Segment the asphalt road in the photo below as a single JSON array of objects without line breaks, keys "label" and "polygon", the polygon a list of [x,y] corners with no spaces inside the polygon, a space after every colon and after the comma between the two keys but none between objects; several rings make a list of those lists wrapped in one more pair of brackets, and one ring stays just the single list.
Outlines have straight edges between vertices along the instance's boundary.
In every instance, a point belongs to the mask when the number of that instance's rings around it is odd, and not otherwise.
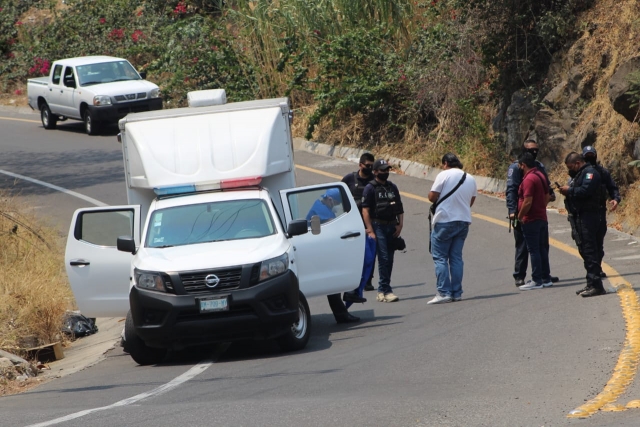
[{"label": "asphalt road", "polygon": [[[365,293],[369,301],[350,310],[363,320],[353,325],[336,325],[324,297],[310,299],[313,331],[308,347],[302,352],[282,355],[272,343],[237,344],[177,353],[161,366],[139,367],[117,347],[103,363],[21,394],[0,398],[0,426],[54,425],[77,426],[158,426],[181,425],[204,426],[476,426],[637,425],[637,412],[600,412],[585,420],[567,419],[567,414],[602,391],[616,366],[627,332],[617,294],[587,299],[576,297],[575,290],[585,285],[581,260],[555,246],[551,250],[552,273],[562,280],[551,288],[527,292],[517,290],[512,279],[513,238],[502,225],[475,217],[465,248],[465,273],[463,302],[432,306],[425,305],[435,292],[434,266],[428,253],[427,204],[423,201],[432,183],[403,176],[391,176],[405,195],[405,237],[409,250],[397,254],[391,283],[400,300],[396,303],[377,303],[374,292]],[[98,137],[86,137],[79,122],[60,123],[58,130],[44,131],[35,115],[3,109],[0,114],[0,187],[14,195],[66,235],[73,210],[92,204],[75,196],[3,174],[8,172],[43,181],[109,204],[126,204],[121,148],[115,139],[116,128]],[[630,236],[609,231],[606,243],[607,261],[634,286],[638,281],[639,244]],[[299,169],[297,175],[299,186],[332,181],[326,174],[343,175],[357,168],[352,162],[296,151],[296,163],[325,174]],[[472,211],[502,221],[505,215],[504,201],[480,195]],[[550,213],[550,236],[573,247],[565,217]],[[623,404],[640,397],[638,386],[633,382],[616,402]],[[162,393],[167,384],[184,374],[194,377]],[[67,416],[59,425],[50,421]]]}]

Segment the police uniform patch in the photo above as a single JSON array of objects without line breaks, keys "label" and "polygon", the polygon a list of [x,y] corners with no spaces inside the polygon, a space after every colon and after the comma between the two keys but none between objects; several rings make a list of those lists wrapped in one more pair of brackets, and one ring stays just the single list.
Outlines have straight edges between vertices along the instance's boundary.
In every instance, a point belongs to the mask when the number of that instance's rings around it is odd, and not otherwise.
[{"label": "police uniform patch", "polygon": [[513,168],[509,168],[508,173],[508,177],[511,177],[513,173],[514,168],[513,170]]},{"label": "police uniform patch", "polygon": [[587,173],[585,177],[586,180],[591,180],[593,177],[593,173]]}]

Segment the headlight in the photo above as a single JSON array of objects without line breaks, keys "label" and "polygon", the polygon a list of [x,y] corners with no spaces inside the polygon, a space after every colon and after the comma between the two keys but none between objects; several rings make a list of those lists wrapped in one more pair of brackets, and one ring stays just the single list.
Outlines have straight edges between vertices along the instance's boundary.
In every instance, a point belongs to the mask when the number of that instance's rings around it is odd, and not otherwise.
[{"label": "headlight", "polygon": [[134,271],[134,283],[136,287],[143,289],[152,290],[162,292],[167,292],[164,283],[163,279],[161,274],[159,273],[140,271],[136,269]]},{"label": "headlight", "polygon": [[269,260],[263,261],[261,265],[259,281],[262,281],[270,278],[282,274],[288,270],[289,266],[288,254],[286,253],[280,256]]},{"label": "headlight", "polygon": [[94,96],[93,101],[93,105],[98,106],[110,105],[112,104],[110,96],[104,95],[97,95],[99,96]]},{"label": "headlight", "polygon": [[150,95],[151,98],[156,98],[160,97],[160,89],[158,88],[151,90]]}]

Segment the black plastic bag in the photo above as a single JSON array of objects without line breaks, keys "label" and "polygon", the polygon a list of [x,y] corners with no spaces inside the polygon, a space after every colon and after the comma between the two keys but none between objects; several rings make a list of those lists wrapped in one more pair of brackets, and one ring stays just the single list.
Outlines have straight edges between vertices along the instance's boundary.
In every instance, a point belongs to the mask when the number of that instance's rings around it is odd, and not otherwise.
[{"label": "black plastic bag", "polygon": [[77,312],[67,312],[63,324],[62,332],[74,338],[83,337],[98,332],[98,328],[95,323],[95,319],[88,318]]}]

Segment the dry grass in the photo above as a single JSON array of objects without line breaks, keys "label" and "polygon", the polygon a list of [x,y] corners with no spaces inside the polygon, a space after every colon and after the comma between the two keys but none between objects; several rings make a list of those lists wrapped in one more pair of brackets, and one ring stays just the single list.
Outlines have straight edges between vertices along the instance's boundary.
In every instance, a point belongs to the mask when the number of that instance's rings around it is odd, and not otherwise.
[{"label": "dry grass", "polygon": [[0,266],[0,322],[0,348],[10,352],[20,354],[19,349],[64,340],[61,330],[65,311],[72,308],[73,298],[63,266],[63,254],[58,234],[53,230],[42,225],[13,199],[2,195],[0,199]]}]

